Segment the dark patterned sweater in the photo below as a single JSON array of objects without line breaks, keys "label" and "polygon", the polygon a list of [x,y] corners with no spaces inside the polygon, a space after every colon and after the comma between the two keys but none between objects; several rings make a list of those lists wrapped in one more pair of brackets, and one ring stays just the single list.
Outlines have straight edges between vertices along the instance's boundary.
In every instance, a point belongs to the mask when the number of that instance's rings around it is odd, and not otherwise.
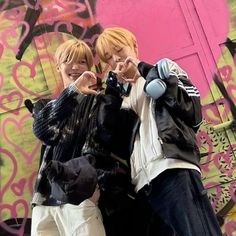
[{"label": "dark patterned sweater", "polygon": [[35,193],[32,202],[34,204],[56,205],[61,203],[56,201],[50,197],[50,184],[44,172],[46,165],[52,160],[56,160],[61,162],[65,162],[71,159],[87,154],[92,154],[98,156],[108,156],[109,152],[96,141],[96,132],[97,102],[98,98],[93,95],[85,95],[78,92],[74,85],[70,85],[68,88],[64,89],[57,99],[53,100],[41,100],[36,103],[33,112],[33,132],[37,138],[39,138],[43,143],[39,172],[36,180],[35,189]]}]

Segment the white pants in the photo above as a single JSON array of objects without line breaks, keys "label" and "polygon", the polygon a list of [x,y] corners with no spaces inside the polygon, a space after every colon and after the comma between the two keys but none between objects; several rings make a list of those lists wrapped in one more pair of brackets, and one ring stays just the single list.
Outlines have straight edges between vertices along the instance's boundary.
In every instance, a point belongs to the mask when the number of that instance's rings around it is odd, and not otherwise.
[{"label": "white pants", "polygon": [[36,206],[33,208],[32,215],[31,236],[105,236],[105,230],[102,221],[102,217],[99,208],[91,201],[88,198],[79,205],[66,204],[59,206]]}]

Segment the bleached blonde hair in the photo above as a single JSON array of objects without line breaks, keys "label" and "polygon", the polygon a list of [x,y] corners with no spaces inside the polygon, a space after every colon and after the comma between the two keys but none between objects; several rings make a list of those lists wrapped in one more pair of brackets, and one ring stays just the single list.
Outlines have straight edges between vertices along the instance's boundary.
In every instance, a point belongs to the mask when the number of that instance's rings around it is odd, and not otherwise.
[{"label": "bleached blonde hair", "polygon": [[86,59],[89,70],[92,68],[93,64],[93,56],[92,52],[90,48],[84,41],[77,39],[71,39],[66,41],[58,47],[55,53],[55,57],[54,55],[56,66],[59,67],[63,63],[69,64],[73,62],[76,62],[80,60],[85,58]]},{"label": "bleached blonde hair", "polygon": [[124,28],[118,27],[111,27],[104,29],[104,30],[98,37],[96,43],[96,51],[98,55],[102,61],[107,62],[105,56],[107,52],[111,54],[112,48],[112,47],[116,47],[129,46],[132,48],[137,47],[137,43],[136,38],[133,33],[128,30]]}]

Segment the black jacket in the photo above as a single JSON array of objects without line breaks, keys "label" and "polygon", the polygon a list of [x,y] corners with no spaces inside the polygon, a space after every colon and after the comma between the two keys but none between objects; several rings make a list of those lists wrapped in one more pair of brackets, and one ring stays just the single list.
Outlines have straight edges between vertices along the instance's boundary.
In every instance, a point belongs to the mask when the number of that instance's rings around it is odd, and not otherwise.
[{"label": "black jacket", "polygon": [[[199,166],[200,154],[195,135],[202,121],[202,117],[200,100],[200,96],[197,89],[186,76],[181,76],[177,75],[173,72],[166,78],[162,78],[167,86],[167,90],[162,96],[153,102],[155,113],[156,122],[158,129],[159,140],[160,140],[163,150],[164,156],[168,158],[180,159],[194,164]],[[125,114],[125,110],[120,110],[118,105],[115,105],[111,113],[106,114],[103,120],[105,127],[115,127],[112,122],[117,123],[121,120],[126,120],[127,123],[129,115]],[[138,68],[141,75],[146,81],[148,83],[153,80],[161,77],[158,71],[158,66],[151,65],[144,62],[140,62]],[[137,125],[133,124],[133,134],[130,143],[132,147],[139,123]],[[119,96],[113,93],[113,99],[121,106],[122,101]],[[117,130],[113,130],[114,133],[117,133]],[[119,133],[116,137],[121,137]],[[112,113],[114,117],[110,117]],[[119,148],[118,141],[117,143]]]},{"label": "black jacket", "polygon": [[[202,117],[200,100],[200,96],[198,91],[188,78],[184,76],[178,76],[173,73],[167,78],[163,78],[163,80],[167,86],[167,91],[158,99],[153,104],[155,107],[155,113],[158,132],[163,149],[164,154],[166,158],[172,158],[184,160],[190,162],[199,166],[200,153],[197,145],[195,133],[198,129],[202,121]],[[140,74],[145,78],[147,83],[153,79],[161,77],[158,70],[158,66],[150,65],[142,61],[138,66]]]}]

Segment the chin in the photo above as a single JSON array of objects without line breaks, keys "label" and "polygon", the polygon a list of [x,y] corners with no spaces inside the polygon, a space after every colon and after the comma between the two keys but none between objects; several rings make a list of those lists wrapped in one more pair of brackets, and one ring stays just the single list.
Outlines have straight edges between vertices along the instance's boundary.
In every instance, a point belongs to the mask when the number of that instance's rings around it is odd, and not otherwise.
[{"label": "chin", "polygon": [[70,78],[69,81],[69,83],[72,83],[76,81],[78,79],[76,78]]}]

